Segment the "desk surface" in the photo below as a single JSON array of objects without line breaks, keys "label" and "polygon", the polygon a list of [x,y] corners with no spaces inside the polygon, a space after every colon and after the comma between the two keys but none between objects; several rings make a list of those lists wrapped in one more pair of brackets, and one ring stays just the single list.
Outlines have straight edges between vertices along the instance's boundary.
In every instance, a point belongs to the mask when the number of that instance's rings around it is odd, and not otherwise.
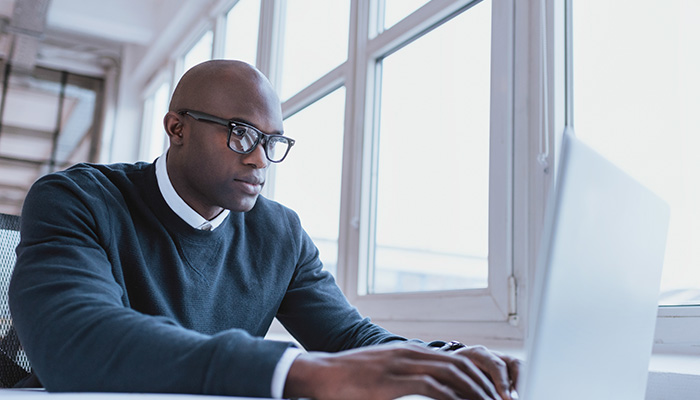
[{"label": "desk surface", "polygon": [[[215,400],[219,399],[234,400],[266,400],[259,398],[236,397],[226,396],[194,395],[188,394],[166,394],[142,393],[50,393],[40,389],[0,389],[0,398],[4,399],[9,398],[15,398],[18,400],[43,400],[66,399],[89,400],[118,400],[122,399],[127,400],[143,399],[148,400]],[[430,400],[427,397],[416,395],[402,397],[396,400]]]},{"label": "desk surface", "polygon": [[[225,396],[193,395],[189,394],[165,394],[143,393],[50,393],[43,390],[25,389],[0,389],[0,396],[2,399],[11,398],[15,398],[19,400],[28,400],[67,399],[90,400],[117,400],[121,399],[130,400],[140,399],[153,400],[214,400],[218,399],[235,400],[265,400],[260,398],[235,397]],[[430,400],[427,397],[416,395],[402,397],[396,400]]]},{"label": "desk surface", "polygon": [[15,398],[21,400],[74,399],[81,400],[117,400],[121,399],[130,400],[142,399],[151,400],[214,400],[219,399],[236,400],[262,400],[258,398],[254,399],[250,398],[222,396],[196,395],[183,394],[125,393],[50,393],[43,390],[9,389],[0,389],[0,398],[4,399],[9,398]]}]

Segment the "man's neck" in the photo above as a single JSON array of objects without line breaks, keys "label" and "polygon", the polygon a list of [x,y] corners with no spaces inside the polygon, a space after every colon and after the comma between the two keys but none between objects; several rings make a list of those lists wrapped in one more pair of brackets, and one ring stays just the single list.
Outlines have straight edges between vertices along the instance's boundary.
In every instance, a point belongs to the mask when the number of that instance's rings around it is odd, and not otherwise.
[{"label": "man's neck", "polygon": [[219,207],[200,207],[185,199],[175,187],[167,168],[167,152],[157,159],[155,164],[157,181],[160,191],[169,207],[183,220],[193,227],[199,229],[208,224],[211,230],[219,226],[228,215],[229,211]]}]

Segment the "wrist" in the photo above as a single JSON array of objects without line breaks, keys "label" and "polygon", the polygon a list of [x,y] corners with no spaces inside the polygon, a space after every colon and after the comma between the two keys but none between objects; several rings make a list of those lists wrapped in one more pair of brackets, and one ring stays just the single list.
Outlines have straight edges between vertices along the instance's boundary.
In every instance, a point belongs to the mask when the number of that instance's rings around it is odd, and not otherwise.
[{"label": "wrist", "polygon": [[322,365],[321,358],[316,355],[305,353],[296,357],[289,370],[284,388],[284,398],[315,398],[314,382],[318,383],[318,372]]}]

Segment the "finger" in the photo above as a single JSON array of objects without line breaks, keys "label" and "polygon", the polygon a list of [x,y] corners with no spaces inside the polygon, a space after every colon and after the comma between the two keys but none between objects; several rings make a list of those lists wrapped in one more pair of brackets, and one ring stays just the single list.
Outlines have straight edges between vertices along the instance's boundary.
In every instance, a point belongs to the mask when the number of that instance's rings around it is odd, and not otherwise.
[{"label": "finger", "polygon": [[452,391],[466,398],[478,400],[487,399],[489,400],[498,398],[495,388],[484,374],[475,366],[465,359],[461,360],[455,357],[445,357],[441,360],[411,360],[403,363],[395,372],[402,375],[419,376],[426,376],[435,379]]},{"label": "finger", "polygon": [[510,377],[511,387],[511,391],[519,389],[519,382],[520,372],[523,368],[523,364],[522,360],[512,356],[506,355],[496,351],[493,351],[493,354],[502,359],[506,363],[508,371]]},{"label": "finger", "polygon": [[468,376],[468,383],[475,384],[479,386],[480,390],[473,393],[484,393],[489,396],[488,398],[499,398],[496,388],[489,378],[484,373],[484,372],[467,357],[455,357],[453,353],[437,352],[417,346],[408,346],[404,348],[404,356],[415,360],[432,361],[451,364]]},{"label": "finger", "polygon": [[399,391],[395,397],[399,397],[408,394],[417,394],[440,400],[458,400],[460,399],[455,392],[432,377],[427,375],[417,375],[398,378],[398,382],[400,385]]},{"label": "finger", "polygon": [[508,366],[509,376],[510,374],[512,384],[512,388],[516,390],[519,388],[519,380],[520,372],[522,368],[522,361],[514,357],[506,356],[500,356],[505,361]]},{"label": "finger", "polygon": [[503,399],[512,400],[511,392],[513,384],[508,363],[502,358],[482,346],[476,346],[463,350],[458,350],[459,354],[467,356],[476,366],[489,376],[498,393]]},{"label": "finger", "polygon": [[488,398],[500,399],[497,389],[488,377],[469,359],[462,357],[457,357],[451,356],[458,364],[459,368],[463,371],[486,393],[491,397]]}]

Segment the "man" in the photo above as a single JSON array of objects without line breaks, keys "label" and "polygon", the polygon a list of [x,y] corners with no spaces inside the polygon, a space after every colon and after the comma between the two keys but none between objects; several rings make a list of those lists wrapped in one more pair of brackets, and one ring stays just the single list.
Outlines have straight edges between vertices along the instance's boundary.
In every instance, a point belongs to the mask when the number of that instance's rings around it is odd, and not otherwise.
[{"label": "man", "polygon": [[[175,90],[163,124],[171,142],[168,152],[151,164],[80,165],[41,178],[30,190],[23,209],[22,236],[10,291],[10,303],[18,334],[32,363],[35,376],[50,391],[112,391],[196,393],[272,397],[310,397],[318,399],[390,399],[414,393],[441,399],[509,399],[519,368],[518,360],[490,352],[482,347],[464,348],[451,352],[437,351],[396,336],[362,318],[344,297],[330,275],[322,269],[316,249],[293,211],[259,196],[270,161],[281,161],[294,143],[283,134],[280,102],[268,81],[258,70],[242,62],[217,60],[199,64],[184,75]],[[303,353],[291,344],[262,339],[275,316],[309,352]]]}]

